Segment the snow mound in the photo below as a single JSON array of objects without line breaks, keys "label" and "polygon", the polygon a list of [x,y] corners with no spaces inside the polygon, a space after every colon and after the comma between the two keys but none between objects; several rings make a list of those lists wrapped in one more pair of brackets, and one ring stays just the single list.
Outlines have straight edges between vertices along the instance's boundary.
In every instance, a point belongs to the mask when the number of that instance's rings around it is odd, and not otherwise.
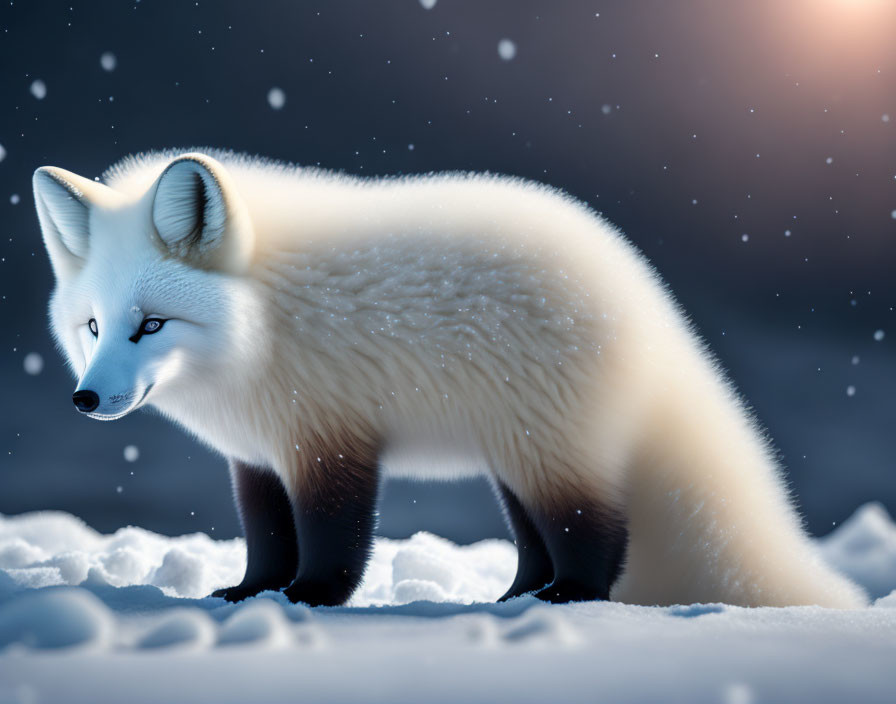
[{"label": "snow mound", "polygon": [[214,640],[215,629],[208,615],[197,609],[176,609],[166,615],[162,621],[139,639],[136,647],[143,649],[150,649],[175,647],[185,649],[195,650],[207,648]]},{"label": "snow mound", "polygon": [[459,546],[446,539],[421,531],[407,540],[378,539],[364,581],[350,603],[355,606],[403,604],[419,601],[469,603],[494,601],[504,593],[513,580],[516,567],[516,548],[505,540],[486,540],[467,546]]},{"label": "snow mound", "polygon": [[0,516],[0,568],[19,585],[33,588],[58,585],[78,585],[86,580],[118,587],[149,584],[158,587],[168,596],[197,598],[207,595],[215,588],[240,581],[245,563],[245,546],[242,540],[216,541],[201,533],[169,538],[135,527],[122,528],[110,535],[102,535],[74,516],[59,512],[37,512],[10,517]]},{"label": "snow mound", "polygon": [[[61,512],[43,512],[0,518],[0,651],[10,648],[43,649],[73,646],[149,650],[201,651],[245,647],[275,650],[291,647],[326,648],[330,638],[317,622],[320,611],[289,603],[281,593],[269,592],[235,606],[207,596],[216,588],[240,582],[245,564],[245,546],[242,540],[216,541],[201,533],[170,538],[131,526],[109,535],[100,534],[75,517]],[[515,546],[503,540],[487,540],[463,547],[432,534],[419,533],[406,540],[378,539],[363,582],[344,612],[382,611],[420,618],[465,617],[465,642],[478,647],[531,647],[558,650],[578,648],[585,637],[563,609],[552,609],[531,598],[493,604],[513,580],[516,566]],[[882,608],[896,608],[896,575],[896,526],[880,504],[867,504],[831,535],[819,541],[825,559],[863,585]],[[691,605],[659,610],[667,618],[691,620],[727,615],[731,608],[721,605]],[[614,618],[612,608],[635,609],[606,603],[603,619]],[[754,618],[765,619],[763,609]]]},{"label": "snow mound", "polygon": [[74,646],[104,646],[109,643],[113,629],[113,619],[109,611],[97,597],[82,589],[65,589],[26,593],[0,606],[0,651],[13,643],[33,649],[53,649]]},{"label": "snow mound", "polygon": [[240,608],[222,624],[217,637],[217,645],[248,645],[263,646],[267,648],[281,648],[290,645],[289,624],[280,606],[270,600],[257,599]]},{"label": "snow mound", "polygon": [[407,540],[377,540],[365,580],[349,606],[313,609],[289,603],[281,592],[268,592],[235,605],[206,595],[216,588],[239,582],[245,565],[243,540],[215,541],[202,533],[170,538],[131,526],[104,536],[72,516],[54,511],[0,518],[0,702],[64,701],[68,703],[214,701],[218,704],[263,704],[293,700],[407,703],[578,700],[716,702],[892,702],[893,660],[896,656],[896,590],[896,552],[896,527],[881,506],[870,503],[820,544],[824,556],[878,597],[873,608],[846,611],[809,607],[746,609],[719,604],[643,607],[611,602],[547,605],[530,596],[493,604],[514,577],[516,557],[513,545],[493,539],[464,547],[422,532]]},{"label": "snow mound", "polygon": [[[0,568],[19,587],[35,588],[64,585],[75,586],[84,583],[120,587],[147,585],[158,587],[168,597],[204,598],[217,588],[240,583],[245,565],[245,543],[240,539],[217,541],[201,533],[169,538],[135,527],[125,527],[110,535],[102,535],[74,516],[59,512],[40,512],[11,517],[0,516]],[[513,580],[516,563],[515,548],[506,541],[488,540],[464,547],[428,533],[419,533],[407,540],[378,539],[365,579],[352,601],[353,606],[401,604],[419,600],[466,603],[495,601]]]},{"label": "snow mound", "polygon": [[[201,533],[168,538],[137,527],[125,527],[109,535],[100,534],[72,515],[60,512],[40,512],[0,518],[0,591],[59,586],[157,587],[167,597],[201,599],[220,587],[239,583],[245,564],[245,544],[241,539],[215,540]],[[464,603],[494,602],[513,580],[516,564],[515,546],[504,540],[486,540],[463,547],[437,536],[421,532],[406,540],[377,539],[365,579],[349,604],[354,607],[396,605],[422,601]],[[834,532],[818,541],[824,559],[864,587],[874,599],[885,597],[896,587],[896,526],[881,504],[871,503],[860,508]]]},{"label": "snow mound", "polygon": [[884,597],[896,588],[896,526],[884,507],[876,502],[863,505],[835,531],[819,541],[823,557],[832,565],[865,588],[872,598]]}]

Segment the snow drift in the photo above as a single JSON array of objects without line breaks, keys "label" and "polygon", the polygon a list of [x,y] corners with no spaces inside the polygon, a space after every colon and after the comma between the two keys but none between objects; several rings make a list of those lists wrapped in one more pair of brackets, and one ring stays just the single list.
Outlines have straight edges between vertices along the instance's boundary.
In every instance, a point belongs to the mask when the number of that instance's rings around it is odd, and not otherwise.
[{"label": "snow drift", "polygon": [[215,541],[203,533],[170,538],[132,526],[104,536],[69,514],[45,512],[0,518],[0,702],[79,701],[277,701],[297,697],[333,701],[544,701],[564,695],[630,701],[655,699],[749,704],[754,701],[890,701],[896,680],[892,667],[896,640],[896,527],[881,505],[868,504],[819,544],[825,559],[862,585],[877,602],[868,610],[839,612],[812,607],[746,609],[717,604],[654,608],[595,602],[552,607],[530,597],[492,604],[515,576],[515,547],[495,539],[464,547],[422,532],[407,540],[379,539],[363,585],[347,607],[311,609],[290,603],[273,591],[236,605],[205,596],[216,588],[240,581],[246,552],[242,539]]}]

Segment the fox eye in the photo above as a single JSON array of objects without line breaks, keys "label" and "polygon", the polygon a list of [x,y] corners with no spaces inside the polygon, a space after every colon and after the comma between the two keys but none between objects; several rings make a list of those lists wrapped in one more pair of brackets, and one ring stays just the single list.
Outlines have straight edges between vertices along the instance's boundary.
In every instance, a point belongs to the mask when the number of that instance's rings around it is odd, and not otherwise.
[{"label": "fox eye", "polygon": [[98,328],[96,320],[92,317],[88,322],[88,326],[90,330],[94,337],[98,337]]},{"label": "fox eye", "polygon": [[136,343],[145,335],[150,335],[158,332],[163,326],[167,319],[155,318],[146,318],[141,323],[136,333],[129,338],[130,341]]},{"label": "fox eye", "polygon": [[165,321],[160,319],[148,319],[144,320],[141,326],[141,332],[144,334],[152,334],[159,331],[162,327]]}]

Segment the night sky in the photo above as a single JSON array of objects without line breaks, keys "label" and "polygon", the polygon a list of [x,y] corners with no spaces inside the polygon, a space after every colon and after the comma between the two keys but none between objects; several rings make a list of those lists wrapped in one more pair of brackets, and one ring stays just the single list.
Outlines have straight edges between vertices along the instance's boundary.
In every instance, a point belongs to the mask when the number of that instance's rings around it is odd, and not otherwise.
[{"label": "night sky", "polygon": [[[5,1],[0,8],[0,466],[0,513],[64,508],[104,531],[130,523],[167,533],[201,530],[227,537],[238,532],[224,461],[149,412],[106,425],[78,416],[69,398],[74,385],[47,331],[46,306],[53,280],[40,237],[29,186],[38,165],[57,165],[93,178],[125,154],[156,148],[211,145],[370,177],[447,170],[493,171],[545,181],[587,202],[622,230],[653,262],[773,439],[810,530],[823,534],[865,501],[879,500],[896,513],[896,276],[896,3],[874,0],[568,2],[501,0],[274,2],[76,2]],[[456,486],[395,483],[386,487],[380,532],[397,537],[424,528],[461,540],[505,534],[492,500],[478,482]],[[125,460],[125,446],[138,448],[136,461]]]}]

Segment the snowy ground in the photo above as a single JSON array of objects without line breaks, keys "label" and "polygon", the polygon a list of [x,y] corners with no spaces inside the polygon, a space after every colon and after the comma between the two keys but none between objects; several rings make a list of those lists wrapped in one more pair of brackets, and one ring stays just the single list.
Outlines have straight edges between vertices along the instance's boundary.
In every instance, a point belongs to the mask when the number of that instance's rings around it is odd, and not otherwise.
[{"label": "snowy ground", "polygon": [[870,503],[820,543],[826,558],[860,582],[877,601],[864,611],[840,612],[816,608],[746,609],[717,605],[646,608],[605,602],[551,607],[528,597],[499,605],[490,603],[512,581],[516,551],[504,541],[487,541],[463,547],[423,532],[406,541],[379,540],[365,583],[349,607],[309,610],[272,593],[235,606],[203,596],[218,587],[240,580],[245,552],[241,540],[215,541],[202,533],[169,539],[135,527],[102,536],[68,513],[38,513],[0,518],[0,704],[42,702],[334,702],[669,701],[747,704],[754,702],[891,702],[896,700],[896,591],[896,527],[881,507]]}]

